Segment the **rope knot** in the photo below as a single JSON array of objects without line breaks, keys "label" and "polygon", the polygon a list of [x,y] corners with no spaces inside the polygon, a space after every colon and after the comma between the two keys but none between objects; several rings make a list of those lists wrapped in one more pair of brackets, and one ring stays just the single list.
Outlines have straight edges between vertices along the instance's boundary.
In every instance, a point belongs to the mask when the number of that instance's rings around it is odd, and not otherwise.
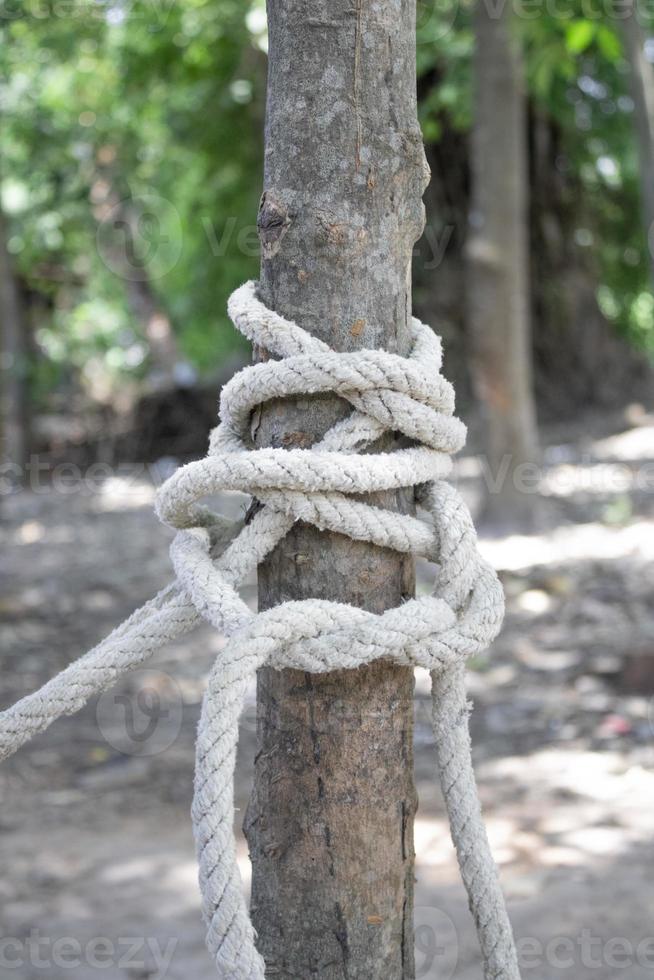
[{"label": "rope knot", "polygon": [[[197,609],[219,629],[234,632],[236,624],[226,620],[227,597],[232,614],[250,629],[238,640],[239,657],[249,648],[253,665],[260,663],[255,638],[271,617],[267,614],[255,625],[235,591],[235,583],[243,579],[245,562],[254,567],[297,520],[440,563],[433,598],[410,601],[380,616],[328,602],[330,624],[318,615],[324,605],[313,600],[279,606],[274,616],[285,621],[284,642],[269,655],[276,666],[298,666],[310,671],[359,666],[380,657],[437,670],[485,648],[500,628],[503,597],[494,572],[479,558],[473,524],[457,493],[441,479],[451,470],[451,456],[465,441],[465,428],[455,416],[453,387],[441,376],[441,341],[420,320],[412,319],[412,349],[408,358],[376,350],[342,355],[263,305],[256,297],[254,282],[245,284],[231,296],[228,312],[245,337],[281,358],[245,368],[223,388],[220,406],[221,423],[211,435],[209,456],[179,469],[159,490],[156,506],[162,520],[182,532],[171,553],[176,571]],[[250,426],[253,411],[269,399],[320,393],[334,393],[352,404],[353,412],[311,449],[256,449],[251,445]],[[209,514],[198,503],[206,495],[226,490],[249,492],[265,505],[218,560],[210,557],[207,537],[190,539],[188,528],[206,524]],[[414,486],[427,519],[400,514],[360,501],[363,493]],[[389,430],[402,433],[418,445],[388,453],[357,454]],[[320,631],[309,641],[296,635],[304,620],[320,619]]]},{"label": "rope knot", "polygon": [[[463,666],[466,658],[485,649],[500,629],[504,596],[494,571],[479,556],[472,520],[458,493],[442,480],[451,470],[451,456],[465,441],[465,427],[454,415],[454,392],[441,373],[440,340],[416,318],[412,319],[412,349],[408,358],[373,349],[341,354],[267,308],[256,298],[255,283],[246,283],[231,296],[228,312],[243,335],[280,358],[246,368],[222,390],[219,426],[212,432],[208,456],[179,469],[158,491],[156,505],[159,518],[178,531],[170,548],[177,581],[132,615],[103,642],[37,692],[0,715],[0,759],[59,716],[76,710],[125,671],[143,663],[161,644],[193,628],[203,617],[230,638],[209,676],[198,733],[193,817],[208,945],[222,979],[263,980],[265,971],[241,891],[233,832],[233,780],[240,710],[254,672],[263,664],[320,672],[361,666],[381,657],[406,665],[427,667],[432,673],[434,716],[441,781],[463,878],[478,929],[488,980],[519,980],[515,950],[483,824],[472,773]],[[377,615],[349,605],[314,599],[285,603],[255,616],[237,592],[239,586],[298,520],[437,563],[433,593]],[[254,448],[249,430],[253,411],[268,399],[332,392],[350,403],[353,411],[310,449]],[[202,499],[221,490],[253,494],[262,504],[250,521],[230,522],[203,506]],[[362,501],[359,496],[378,491],[413,487],[422,516],[402,515]],[[390,430],[404,434],[413,445],[387,453],[361,452]]]}]

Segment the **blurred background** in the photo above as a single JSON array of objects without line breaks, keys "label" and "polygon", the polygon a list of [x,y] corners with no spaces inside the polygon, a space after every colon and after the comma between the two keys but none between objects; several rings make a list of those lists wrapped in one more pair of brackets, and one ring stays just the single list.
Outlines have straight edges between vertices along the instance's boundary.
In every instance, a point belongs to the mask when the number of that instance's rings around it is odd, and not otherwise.
[{"label": "blurred background", "polygon": [[[433,179],[425,196],[427,226],[414,254],[414,310],[444,338],[446,369],[471,436],[453,474],[480,524],[482,550],[500,571],[509,603],[505,630],[490,653],[472,664],[473,740],[482,796],[517,935],[525,978],[644,978],[654,975],[653,847],[654,765],[654,8],[645,0],[544,2],[418,0],[418,109]],[[251,355],[225,315],[230,290],[258,273],[257,207],[261,190],[267,42],[264,4],[242,0],[5,0],[0,3],[0,524],[1,707],[11,704],[87,649],[171,578],[168,531],[158,526],[151,507],[156,486],[181,462],[204,454],[221,386]],[[192,789],[193,744],[204,680],[223,639],[202,628],[75,717],[63,720],[1,768],[0,977],[208,978],[213,974],[204,949],[188,808]],[[477,951],[435,781],[426,677],[418,673],[416,694],[418,977],[470,980],[479,973]],[[237,784],[239,825],[249,792],[255,737],[254,691],[243,724]],[[236,517],[248,502],[232,494],[218,503]],[[419,566],[419,590],[430,589],[430,568]]]}]

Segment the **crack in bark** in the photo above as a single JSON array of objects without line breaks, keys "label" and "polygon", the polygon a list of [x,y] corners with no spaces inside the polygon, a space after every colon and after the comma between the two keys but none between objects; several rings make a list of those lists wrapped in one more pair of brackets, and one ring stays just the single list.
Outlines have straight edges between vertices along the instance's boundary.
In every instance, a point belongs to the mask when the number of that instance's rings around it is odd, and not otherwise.
[{"label": "crack in bark", "polygon": [[355,46],[353,92],[353,97],[356,125],[355,171],[359,172],[361,161],[362,128],[360,106],[360,86],[361,64],[362,29],[362,10],[363,0],[356,0],[355,15],[356,19],[355,26]]}]

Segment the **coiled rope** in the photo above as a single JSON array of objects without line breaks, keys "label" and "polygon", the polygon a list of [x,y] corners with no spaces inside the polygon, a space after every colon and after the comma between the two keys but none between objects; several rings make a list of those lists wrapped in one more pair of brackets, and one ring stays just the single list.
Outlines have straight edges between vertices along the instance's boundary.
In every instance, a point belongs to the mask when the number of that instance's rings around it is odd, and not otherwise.
[{"label": "coiled rope", "polygon": [[[520,980],[513,938],[481,814],[472,767],[464,673],[465,658],[484,650],[498,633],[503,615],[503,593],[493,569],[480,558],[470,514],[456,491],[442,480],[451,469],[450,457],[465,441],[465,427],[454,416],[454,392],[441,375],[441,342],[426,325],[412,319],[412,351],[408,358],[372,349],[343,355],[265,307],[256,297],[255,283],[246,283],[231,296],[228,311],[237,328],[252,341],[283,359],[244,368],[221,392],[220,423],[212,433],[208,457],[180,468],[158,491],[156,506],[161,520],[178,530],[170,550],[177,580],[135,612],[104,641],[41,688],[0,715],[0,759],[6,757],[61,715],[72,714],[126,671],[141,665],[163,644],[206,619],[230,639],[213,667],[203,702],[197,742],[195,786],[192,811],[208,947],[222,979],[263,980],[265,971],[242,892],[233,831],[233,782],[239,718],[248,684],[261,665],[318,672],[362,666],[381,657],[431,670],[434,726],[441,783],[462,876],[479,936],[486,980]],[[255,616],[237,593],[238,586],[298,520],[438,563],[433,595],[409,601],[378,616],[345,604],[316,600],[287,602]],[[249,432],[252,409],[270,398],[332,392],[351,403],[353,411],[310,450],[253,449]],[[206,495],[223,490],[247,491],[264,504],[249,523],[231,523],[198,503]],[[412,486],[426,519],[402,515],[353,499],[353,495]],[[419,445],[383,454],[357,454],[389,430],[401,432]]]}]

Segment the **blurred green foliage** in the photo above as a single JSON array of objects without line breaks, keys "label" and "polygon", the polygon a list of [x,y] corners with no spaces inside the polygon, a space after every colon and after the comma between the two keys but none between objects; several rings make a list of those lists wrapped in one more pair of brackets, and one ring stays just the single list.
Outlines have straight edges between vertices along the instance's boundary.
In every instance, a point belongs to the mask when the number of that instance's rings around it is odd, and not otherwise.
[{"label": "blurred green foliage", "polygon": [[[199,371],[212,371],[238,340],[225,315],[226,298],[236,284],[257,273],[256,213],[261,184],[265,73],[265,11],[260,0],[41,0],[3,8],[0,24],[0,170],[3,207],[10,225],[9,247],[26,290],[39,357],[35,383],[41,394],[73,376],[93,388],[94,379],[140,378],[148,368],[149,349],[143,326],[135,315],[123,264],[133,262],[135,280],[147,279],[148,289],[170,318],[182,356]],[[650,288],[647,244],[639,218],[637,161],[627,71],[617,24],[606,16],[590,18],[583,0],[570,0],[557,16],[527,0],[516,21],[526,55],[526,78],[533,106],[558,122],[567,166],[573,167],[583,198],[576,241],[591,251],[598,270],[598,299],[603,313],[639,346],[654,349],[654,300]],[[472,9],[469,0],[418,0],[418,73],[425,80],[419,114],[427,142],[443,139],[443,122],[465,133],[471,125]],[[137,214],[136,237],[127,238],[121,214]]]},{"label": "blurred green foliage", "polygon": [[[225,315],[226,297],[238,282],[257,273],[256,215],[261,183],[262,136],[265,77],[265,20],[261,6],[234,0],[138,0],[128,3],[77,2],[66,4],[51,0],[0,21],[2,45],[0,57],[0,165],[3,207],[10,223],[9,248],[36,307],[35,341],[50,367],[38,375],[47,386],[77,369],[82,376],[140,374],[147,363],[147,342],[130,305],[125,279],[148,279],[148,287],[172,321],[182,354],[199,370],[214,368],[227,349],[239,342]],[[128,241],[121,231],[122,202],[141,215],[136,241]]]},{"label": "blurred green foliage", "polygon": [[[529,0],[480,0],[487,3],[513,2],[517,37],[524,53],[526,84],[532,108],[556,123],[561,143],[561,154],[555,165],[570,169],[581,196],[574,204],[578,226],[573,229],[576,243],[589,251],[598,273],[598,302],[603,313],[636,347],[654,353],[654,299],[652,295],[650,248],[641,217],[638,160],[628,66],[624,58],[620,24],[621,4],[591,4],[584,0],[566,0],[565,5]],[[418,72],[437,81],[422,101],[419,111],[426,141],[438,141],[444,114],[456,129],[467,132],[471,125],[471,59],[474,42],[471,0],[418,0]],[[645,2],[636,5],[645,31],[654,29],[653,5]]]}]

